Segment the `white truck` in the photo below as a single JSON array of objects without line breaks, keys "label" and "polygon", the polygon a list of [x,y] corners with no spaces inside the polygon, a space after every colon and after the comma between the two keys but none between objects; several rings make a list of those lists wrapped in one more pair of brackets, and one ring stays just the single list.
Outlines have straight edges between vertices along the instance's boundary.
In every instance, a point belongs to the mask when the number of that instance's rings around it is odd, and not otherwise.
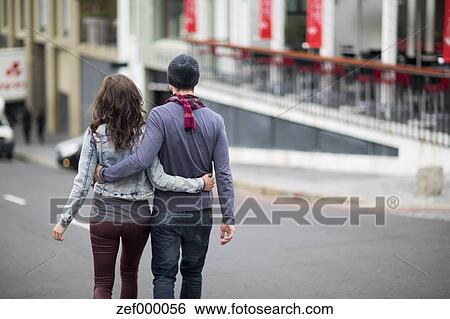
[{"label": "white truck", "polygon": [[26,99],[27,91],[27,73],[25,48],[21,47],[17,48],[4,48],[0,49],[0,157],[4,156],[9,159],[11,159],[13,155],[14,143],[14,134],[6,117],[5,112],[6,104],[23,101]]},{"label": "white truck", "polygon": [[0,95],[5,99],[6,103],[24,100],[27,94],[27,70],[25,48],[21,47],[16,48],[4,48],[0,49]]},{"label": "white truck", "polygon": [[4,156],[8,159],[12,159],[13,155],[14,145],[14,134],[12,130],[4,113],[5,101],[0,95],[0,156]]}]

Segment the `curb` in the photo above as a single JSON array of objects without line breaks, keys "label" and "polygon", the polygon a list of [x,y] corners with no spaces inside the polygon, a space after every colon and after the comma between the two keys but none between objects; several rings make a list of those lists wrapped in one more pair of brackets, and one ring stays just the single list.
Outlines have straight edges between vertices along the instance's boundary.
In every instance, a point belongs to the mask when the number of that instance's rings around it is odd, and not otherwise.
[{"label": "curb", "polygon": [[36,155],[32,155],[18,151],[15,151],[14,154],[13,158],[23,162],[32,163],[37,164],[44,167],[52,169],[59,170],[61,169],[58,165],[56,161],[57,160],[51,161],[47,158],[41,157]]},{"label": "curb", "polygon": [[236,188],[240,188],[245,190],[254,192],[258,193],[262,195],[279,196],[290,196],[301,197],[306,199],[310,201],[314,201],[326,195],[305,192],[295,191],[291,191],[275,187],[271,187],[260,184],[253,184],[238,178],[233,178],[233,182]]}]

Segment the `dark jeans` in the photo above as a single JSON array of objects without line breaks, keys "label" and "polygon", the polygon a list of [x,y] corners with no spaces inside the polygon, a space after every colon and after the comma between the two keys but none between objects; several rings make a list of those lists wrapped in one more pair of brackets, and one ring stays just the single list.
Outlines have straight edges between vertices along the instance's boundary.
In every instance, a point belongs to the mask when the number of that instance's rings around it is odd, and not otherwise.
[{"label": "dark jeans", "polygon": [[116,224],[109,222],[102,222],[100,223],[91,223],[90,228],[90,235],[93,254],[94,268],[94,299],[111,299],[114,282],[116,258],[118,253],[120,242],[122,239],[122,248],[120,266],[121,282],[122,280],[120,299],[136,299],[138,294],[137,280],[138,276],[138,268],[142,253],[149,237],[150,229],[150,225],[140,225],[132,223]]},{"label": "dark jeans", "polygon": [[208,209],[200,211],[177,213],[169,213],[159,214],[153,217],[151,230],[152,252],[152,270],[154,278],[153,282],[154,286],[153,294],[155,299],[174,299],[174,289],[180,256],[180,248],[181,250],[181,260],[180,269],[182,276],[182,285],[180,298],[187,299],[197,299],[201,297],[202,285],[202,272],[208,248],[210,235],[212,224],[212,210]]}]

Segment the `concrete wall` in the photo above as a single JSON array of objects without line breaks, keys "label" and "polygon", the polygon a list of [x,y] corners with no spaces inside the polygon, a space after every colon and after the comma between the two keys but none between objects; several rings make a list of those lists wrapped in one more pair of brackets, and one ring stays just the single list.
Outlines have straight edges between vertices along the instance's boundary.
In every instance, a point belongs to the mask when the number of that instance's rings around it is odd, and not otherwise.
[{"label": "concrete wall", "polygon": [[[54,114],[48,113],[49,121],[56,121],[55,129],[67,133],[71,136],[76,136],[80,134],[81,130],[81,124],[82,120],[80,114],[80,68],[82,63],[78,58],[67,52],[59,49],[56,54],[56,61],[52,62],[57,64],[55,66],[56,72],[56,79],[55,92],[51,92],[50,94],[55,95],[56,103]],[[64,123],[66,115],[68,119],[67,123],[70,127],[64,127]],[[60,99],[64,100],[63,104]]]},{"label": "concrete wall", "polygon": [[[141,1],[135,0],[132,8],[129,0],[118,0],[118,15],[117,19],[118,23],[117,28],[118,37],[117,46],[117,50],[118,60],[123,62],[126,67],[122,67],[117,70],[119,72],[130,76],[141,91],[145,93],[145,68],[141,58],[140,43],[142,36],[142,18],[139,11],[147,9]],[[130,25],[133,24],[133,29]]]},{"label": "concrete wall", "polygon": [[272,150],[287,150],[311,152],[318,152],[342,154],[348,154],[398,156],[398,150],[391,147],[342,134],[310,126],[279,119],[259,113],[253,112],[211,101],[205,100],[208,106],[223,116],[226,126],[227,134],[230,146],[254,148]]}]

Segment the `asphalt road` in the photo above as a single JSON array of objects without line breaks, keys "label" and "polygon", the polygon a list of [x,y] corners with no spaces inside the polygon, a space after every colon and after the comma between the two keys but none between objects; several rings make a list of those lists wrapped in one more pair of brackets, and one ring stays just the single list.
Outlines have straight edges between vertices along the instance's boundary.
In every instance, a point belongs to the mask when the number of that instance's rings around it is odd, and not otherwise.
[{"label": "asphalt road", "polygon": [[[218,243],[218,229],[213,229],[211,242],[204,274],[204,297],[209,298],[450,298],[450,222],[393,216],[387,216],[385,227],[376,227],[372,217],[364,218],[360,226],[325,226],[317,224],[310,226],[299,226],[288,220],[279,226],[239,226],[234,240],[231,245],[222,248]],[[90,298],[92,294],[92,263],[88,231],[84,228],[73,224],[66,233],[64,243],[52,241],[49,206],[51,197],[64,197],[69,193],[74,172],[54,170],[27,163],[0,161],[0,298]],[[141,298],[151,298],[150,242],[142,259],[139,280]],[[265,211],[269,211],[273,198],[237,190],[237,207],[246,197],[253,196]],[[118,295],[120,281],[117,273],[114,297]],[[331,209],[326,214],[342,215],[343,211]],[[83,214],[90,210],[86,207]]]}]

